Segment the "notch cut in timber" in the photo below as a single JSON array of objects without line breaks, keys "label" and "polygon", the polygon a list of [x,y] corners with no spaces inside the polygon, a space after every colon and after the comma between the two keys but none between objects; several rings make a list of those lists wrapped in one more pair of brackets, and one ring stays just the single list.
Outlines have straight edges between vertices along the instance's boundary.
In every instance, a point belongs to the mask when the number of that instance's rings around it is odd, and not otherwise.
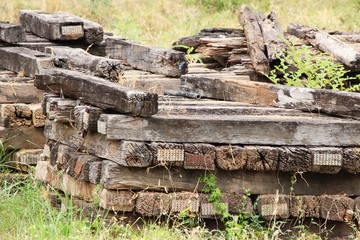
[{"label": "notch cut in timber", "polygon": [[42,73],[37,75],[34,83],[37,88],[58,93],[62,92],[65,95],[77,99],[81,98],[83,102],[105,109],[113,110],[118,112],[135,116],[148,117],[156,113],[158,109],[158,95],[128,88],[101,78],[96,77],[73,71],[56,69],[50,71],[45,71]]},{"label": "notch cut in timber", "polygon": [[46,38],[50,40],[76,40],[80,39],[84,37],[84,23],[77,18],[70,14],[65,12],[47,13],[41,11],[35,10],[20,10],[20,20],[21,24],[25,27],[26,31],[32,32],[41,37]]}]

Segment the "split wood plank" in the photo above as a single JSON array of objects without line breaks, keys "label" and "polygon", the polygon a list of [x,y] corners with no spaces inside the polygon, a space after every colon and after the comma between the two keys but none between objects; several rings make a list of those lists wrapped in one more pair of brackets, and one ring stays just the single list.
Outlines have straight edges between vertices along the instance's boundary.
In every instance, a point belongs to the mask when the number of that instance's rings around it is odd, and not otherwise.
[{"label": "split wood plank", "polygon": [[51,13],[47,13],[37,10],[20,10],[20,20],[21,24],[25,27],[26,31],[32,32],[41,37],[46,38],[50,40],[76,40],[80,39],[84,37],[84,23],[80,20],[72,15],[68,13],[62,12]]},{"label": "split wood plank", "polygon": [[323,31],[312,28],[298,24],[293,23],[289,25],[287,29],[288,33],[292,34],[300,38],[308,40],[310,44],[322,51],[328,53],[335,58],[348,67],[354,70],[360,70],[360,52],[357,51],[350,46],[339,39]]},{"label": "split wood plank", "polygon": [[106,54],[111,58],[122,60],[125,65],[128,65],[134,68],[168,76],[173,77],[179,77],[187,72],[187,61],[184,53],[179,51],[154,48],[139,44],[128,41],[118,37],[110,37],[106,39]]},{"label": "split wood plank", "polygon": [[266,106],[273,106],[294,109],[298,109],[307,112],[324,113],[329,115],[360,119],[360,109],[357,107],[360,100],[360,93],[337,91],[322,89],[315,89],[291,87],[266,83],[245,81],[241,81],[234,79],[209,78],[183,75],[181,78],[181,89],[185,91],[190,91],[195,92],[205,97],[222,100],[231,101],[236,101],[240,102]]},{"label": "split wood plank", "polygon": [[285,39],[283,30],[282,29],[279,21],[275,12],[271,12],[270,14],[266,16],[262,13],[259,12],[256,16],[260,27],[264,41],[264,44],[266,48],[266,53],[270,63],[278,59],[279,57],[284,55],[282,51],[282,50],[286,48],[286,45],[283,39]]},{"label": "split wood plank", "polygon": [[360,122],[355,120],[326,117],[322,117],[314,115],[307,116],[286,116],[266,115],[262,116],[244,115],[230,115],[226,116],[202,115],[155,115],[149,118],[138,118],[124,115],[108,114],[102,114],[98,122],[98,132],[106,135],[108,139],[115,139],[139,141],[152,141],[182,143],[214,143],[237,144],[279,145],[328,146],[359,146],[358,136],[357,131],[360,130]]},{"label": "split wood plank", "polygon": [[65,122],[74,122],[74,109],[77,104],[77,101],[72,99],[66,98],[50,97],[46,97],[48,98],[44,98],[44,102],[46,105],[46,116],[48,120],[58,121]]},{"label": "split wood plank", "polygon": [[28,76],[33,77],[44,69],[49,68],[53,68],[55,65],[53,56],[40,52],[26,48],[22,47],[2,47],[0,50],[0,55],[2,56],[0,59],[0,67],[25,75],[23,76]]},{"label": "split wood plank", "polygon": [[265,50],[264,41],[259,24],[255,16],[250,8],[246,6],[242,6],[240,9],[239,15],[238,17],[240,22],[244,29],[247,42],[248,50],[253,66],[256,71],[260,73],[269,73],[270,69],[269,68],[269,61],[265,54]]},{"label": "split wood plank", "polygon": [[108,109],[136,116],[148,117],[156,113],[158,109],[157,94],[148,93],[141,91],[128,88],[101,78],[96,77],[73,71],[67,70],[54,69],[50,71],[44,71],[36,76],[35,82],[35,86],[44,90],[49,90],[53,92],[62,93],[67,96],[77,99],[81,98],[82,101],[104,109]]},{"label": "split wood plank", "polygon": [[104,113],[104,110],[101,109],[96,107],[84,105],[78,105],[80,106],[75,106],[74,111],[74,125],[78,130],[82,131],[93,132],[97,132],[97,122],[100,117],[100,115]]},{"label": "split wood plank", "polygon": [[[302,173],[301,176],[296,175],[298,180],[295,184],[291,182],[293,173],[285,173],[280,174],[274,171],[268,172],[240,170],[233,170],[230,175],[228,171],[218,170],[214,173],[217,178],[217,185],[223,193],[228,192],[244,193],[248,191],[252,194],[289,194],[290,192],[297,195],[345,194],[347,196],[358,196],[360,193],[360,187],[357,183],[360,177],[359,175],[339,172],[334,178],[334,175],[311,173]],[[172,168],[160,167],[145,169],[147,168],[134,168],[124,167],[111,161],[103,160],[101,182],[106,189],[121,189],[144,190],[144,189],[168,192],[179,191],[202,191],[203,185],[198,183],[199,177],[204,174],[206,170],[188,170],[180,168]]]},{"label": "split wood plank", "polygon": [[98,57],[90,54],[84,50],[79,48],[61,47],[55,46],[50,47],[46,47],[45,52],[50,54],[67,58],[68,60],[67,64],[69,69],[83,69],[86,73],[90,73],[96,76],[103,77],[112,81],[117,82],[122,74],[123,70],[122,62],[119,60],[102,57]]},{"label": "split wood plank", "polygon": [[43,153],[43,149],[19,149],[21,150],[15,152],[11,157],[10,160],[5,162],[6,165],[11,166],[11,167],[21,171],[29,171],[29,167],[32,166],[36,166],[38,161],[42,161],[44,160]]},{"label": "split wood plank", "polygon": [[5,42],[14,44],[20,42],[25,41],[26,37],[25,28],[22,26],[21,25],[4,22],[0,22],[0,40]]}]

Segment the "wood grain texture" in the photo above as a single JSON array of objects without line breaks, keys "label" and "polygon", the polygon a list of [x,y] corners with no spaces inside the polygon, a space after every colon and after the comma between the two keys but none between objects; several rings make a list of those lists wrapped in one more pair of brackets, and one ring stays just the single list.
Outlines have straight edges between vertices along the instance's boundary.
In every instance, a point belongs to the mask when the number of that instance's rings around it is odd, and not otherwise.
[{"label": "wood grain texture", "polygon": [[288,26],[287,32],[301,38],[308,40],[310,44],[322,51],[329,53],[330,55],[334,57],[346,66],[355,70],[360,70],[360,53],[350,46],[341,40],[323,31],[312,28],[298,24],[293,23]]},{"label": "wood grain texture", "polygon": [[[343,194],[347,196],[356,196],[360,195],[360,186],[356,184],[359,180],[360,176],[352,174],[340,172],[335,177],[331,174],[305,173],[295,174],[297,180],[294,184],[292,181],[293,173],[288,173],[284,172],[280,174],[274,171],[264,172],[260,171],[234,170],[230,172],[218,169],[214,174],[217,178],[217,185],[223,193],[228,192],[243,193],[248,190],[251,194],[289,194],[290,192],[296,195],[318,195],[329,194],[334,195],[339,194]],[[103,161],[101,183],[108,189],[122,189],[141,190],[146,189],[166,192],[181,191],[202,191],[203,185],[198,183],[199,178],[207,170],[188,170],[180,168],[170,168],[160,167],[145,169],[147,168],[133,168],[123,167],[111,161]]]},{"label": "wood grain texture", "polygon": [[311,115],[306,117],[267,115],[262,116],[242,115],[217,116],[209,115],[186,115],[182,116],[176,115],[155,115],[150,118],[138,118],[124,115],[108,114],[102,114],[98,122],[98,131],[106,135],[108,139],[120,139],[138,141],[152,141],[180,143],[214,143],[237,144],[281,145],[326,146],[359,146],[358,137],[357,133],[360,128],[360,121]]},{"label": "wood grain texture", "polygon": [[25,28],[22,26],[17,24],[2,22],[0,22],[0,40],[5,42],[14,44],[20,42],[25,41],[26,37]]},{"label": "wood grain texture", "polygon": [[41,37],[46,38],[50,40],[75,40],[80,39],[84,37],[84,29],[83,27],[84,23],[77,18],[73,17],[73,15],[64,12],[48,13],[43,12],[38,10],[20,10],[20,23],[24,26],[26,30],[32,32]]},{"label": "wood grain texture", "polygon": [[157,98],[157,94],[148,93],[122,86],[116,83],[111,82],[104,79],[69,70],[58,70],[45,71],[42,73],[37,75],[35,81],[35,86],[41,89],[58,93],[61,92],[66,96],[77,99],[80,98],[84,102],[104,109],[108,109],[136,116],[148,117],[156,113],[158,109]]},{"label": "wood grain texture", "polygon": [[185,58],[185,54],[179,51],[154,48],[139,44],[128,41],[118,37],[110,37],[106,39],[106,51],[107,55],[111,58],[122,60],[125,64],[137,69],[143,70],[172,77],[178,77],[187,72],[187,62]]},{"label": "wood grain texture", "polygon": [[185,75],[181,77],[181,89],[185,91],[190,91],[195,92],[204,97],[222,100],[239,102],[265,106],[273,106],[301,110],[305,112],[324,113],[329,115],[352,118],[360,118],[360,111],[357,104],[360,100],[360,94],[353,92],[336,91],[323,89],[315,89],[291,87],[266,83],[245,81],[240,81],[233,79],[212,78],[191,76]]},{"label": "wood grain texture", "polygon": [[241,6],[238,17],[240,23],[244,29],[247,42],[248,50],[251,60],[253,66],[256,71],[260,73],[268,73],[270,69],[269,68],[269,61],[265,54],[265,50],[264,41],[259,24],[255,16],[250,8],[246,6]]},{"label": "wood grain texture", "polygon": [[123,66],[121,61],[119,60],[102,57],[95,56],[82,49],[78,48],[64,47],[53,46],[51,47],[46,47],[45,50],[46,53],[67,58],[68,60],[67,64],[69,69],[80,69],[88,73],[99,77],[103,77],[112,81],[117,82],[122,74],[123,70]]},{"label": "wood grain texture", "polygon": [[0,59],[0,67],[19,73],[23,74],[25,76],[33,77],[44,69],[48,68],[52,68],[55,66],[54,59],[51,55],[40,52],[26,48],[22,47],[0,47],[0,55],[2,56]]}]

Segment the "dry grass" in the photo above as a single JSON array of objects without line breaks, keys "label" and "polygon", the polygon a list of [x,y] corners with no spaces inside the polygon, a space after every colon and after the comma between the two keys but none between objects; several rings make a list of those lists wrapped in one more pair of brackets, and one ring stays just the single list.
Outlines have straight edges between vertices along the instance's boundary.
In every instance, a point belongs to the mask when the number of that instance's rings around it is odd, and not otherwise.
[{"label": "dry grass", "polygon": [[[350,30],[359,30],[360,22],[359,14],[360,4],[359,0],[296,0],[291,2],[276,0],[241,1],[229,0],[106,0],[83,0],[79,1],[65,0],[13,0],[9,1],[0,1],[1,21],[18,22],[19,9],[38,9],[49,12],[56,11],[66,11],[77,14],[102,24],[106,30],[139,42],[153,46],[170,47],[171,43],[181,37],[198,33],[202,28],[211,27],[223,27],[238,28],[237,12],[240,2],[249,4],[253,8],[267,13],[271,10],[276,12],[284,28],[291,22],[298,22],[320,28]],[[217,6],[223,4],[221,8]]]}]

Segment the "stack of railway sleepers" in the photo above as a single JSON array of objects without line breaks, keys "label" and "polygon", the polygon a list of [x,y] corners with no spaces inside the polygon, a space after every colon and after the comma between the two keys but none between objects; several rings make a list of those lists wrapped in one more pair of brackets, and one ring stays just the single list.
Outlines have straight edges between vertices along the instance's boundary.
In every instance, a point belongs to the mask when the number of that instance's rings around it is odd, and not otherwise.
[{"label": "stack of railway sleepers", "polygon": [[[199,177],[211,173],[217,177],[217,185],[224,194],[223,200],[231,213],[238,214],[241,209],[250,215],[255,211],[266,219],[281,218],[320,218],[326,221],[350,222],[357,215],[360,191],[357,186],[360,156],[359,135],[359,93],[291,87],[254,81],[270,70],[284,44],[279,37],[282,33],[274,13],[265,17],[259,13],[254,15],[249,8],[243,7],[239,19],[244,29],[208,29],[201,32],[199,38],[178,41],[176,48],[187,45],[215,60],[223,67],[221,71],[213,68],[219,66],[210,61],[188,65],[184,52],[149,47],[114,36],[101,40],[95,33],[101,33],[99,26],[65,13],[44,14],[37,11],[21,11],[21,21],[26,36],[20,26],[0,26],[0,38],[9,42],[0,48],[0,66],[17,74],[14,80],[3,82],[6,102],[1,107],[1,129],[30,127],[40,118],[44,127],[42,160],[37,163],[36,177],[73,196],[88,202],[98,198],[101,207],[110,211],[135,213],[147,217],[174,214],[184,211],[195,213],[204,218],[218,218],[214,207],[208,200]],[[346,48],[357,45],[356,34],[319,31],[292,24],[288,30],[307,43],[319,46],[314,41],[325,33],[342,42]],[[74,47],[73,42],[77,44],[101,43],[104,51],[110,58],[92,55],[80,49],[68,48],[59,45]],[[29,120],[35,113],[28,114],[28,106],[21,105],[39,101],[43,97],[41,109],[45,116]],[[357,55],[351,52],[347,66],[357,72]],[[37,87],[32,95],[27,91],[15,92],[18,82],[32,88]],[[18,40],[7,32],[6,28],[18,29]],[[34,39],[48,42],[35,51]],[[29,40],[27,30],[36,35]],[[337,56],[339,61],[344,61],[340,52]],[[319,48],[332,53],[331,49]]]}]

